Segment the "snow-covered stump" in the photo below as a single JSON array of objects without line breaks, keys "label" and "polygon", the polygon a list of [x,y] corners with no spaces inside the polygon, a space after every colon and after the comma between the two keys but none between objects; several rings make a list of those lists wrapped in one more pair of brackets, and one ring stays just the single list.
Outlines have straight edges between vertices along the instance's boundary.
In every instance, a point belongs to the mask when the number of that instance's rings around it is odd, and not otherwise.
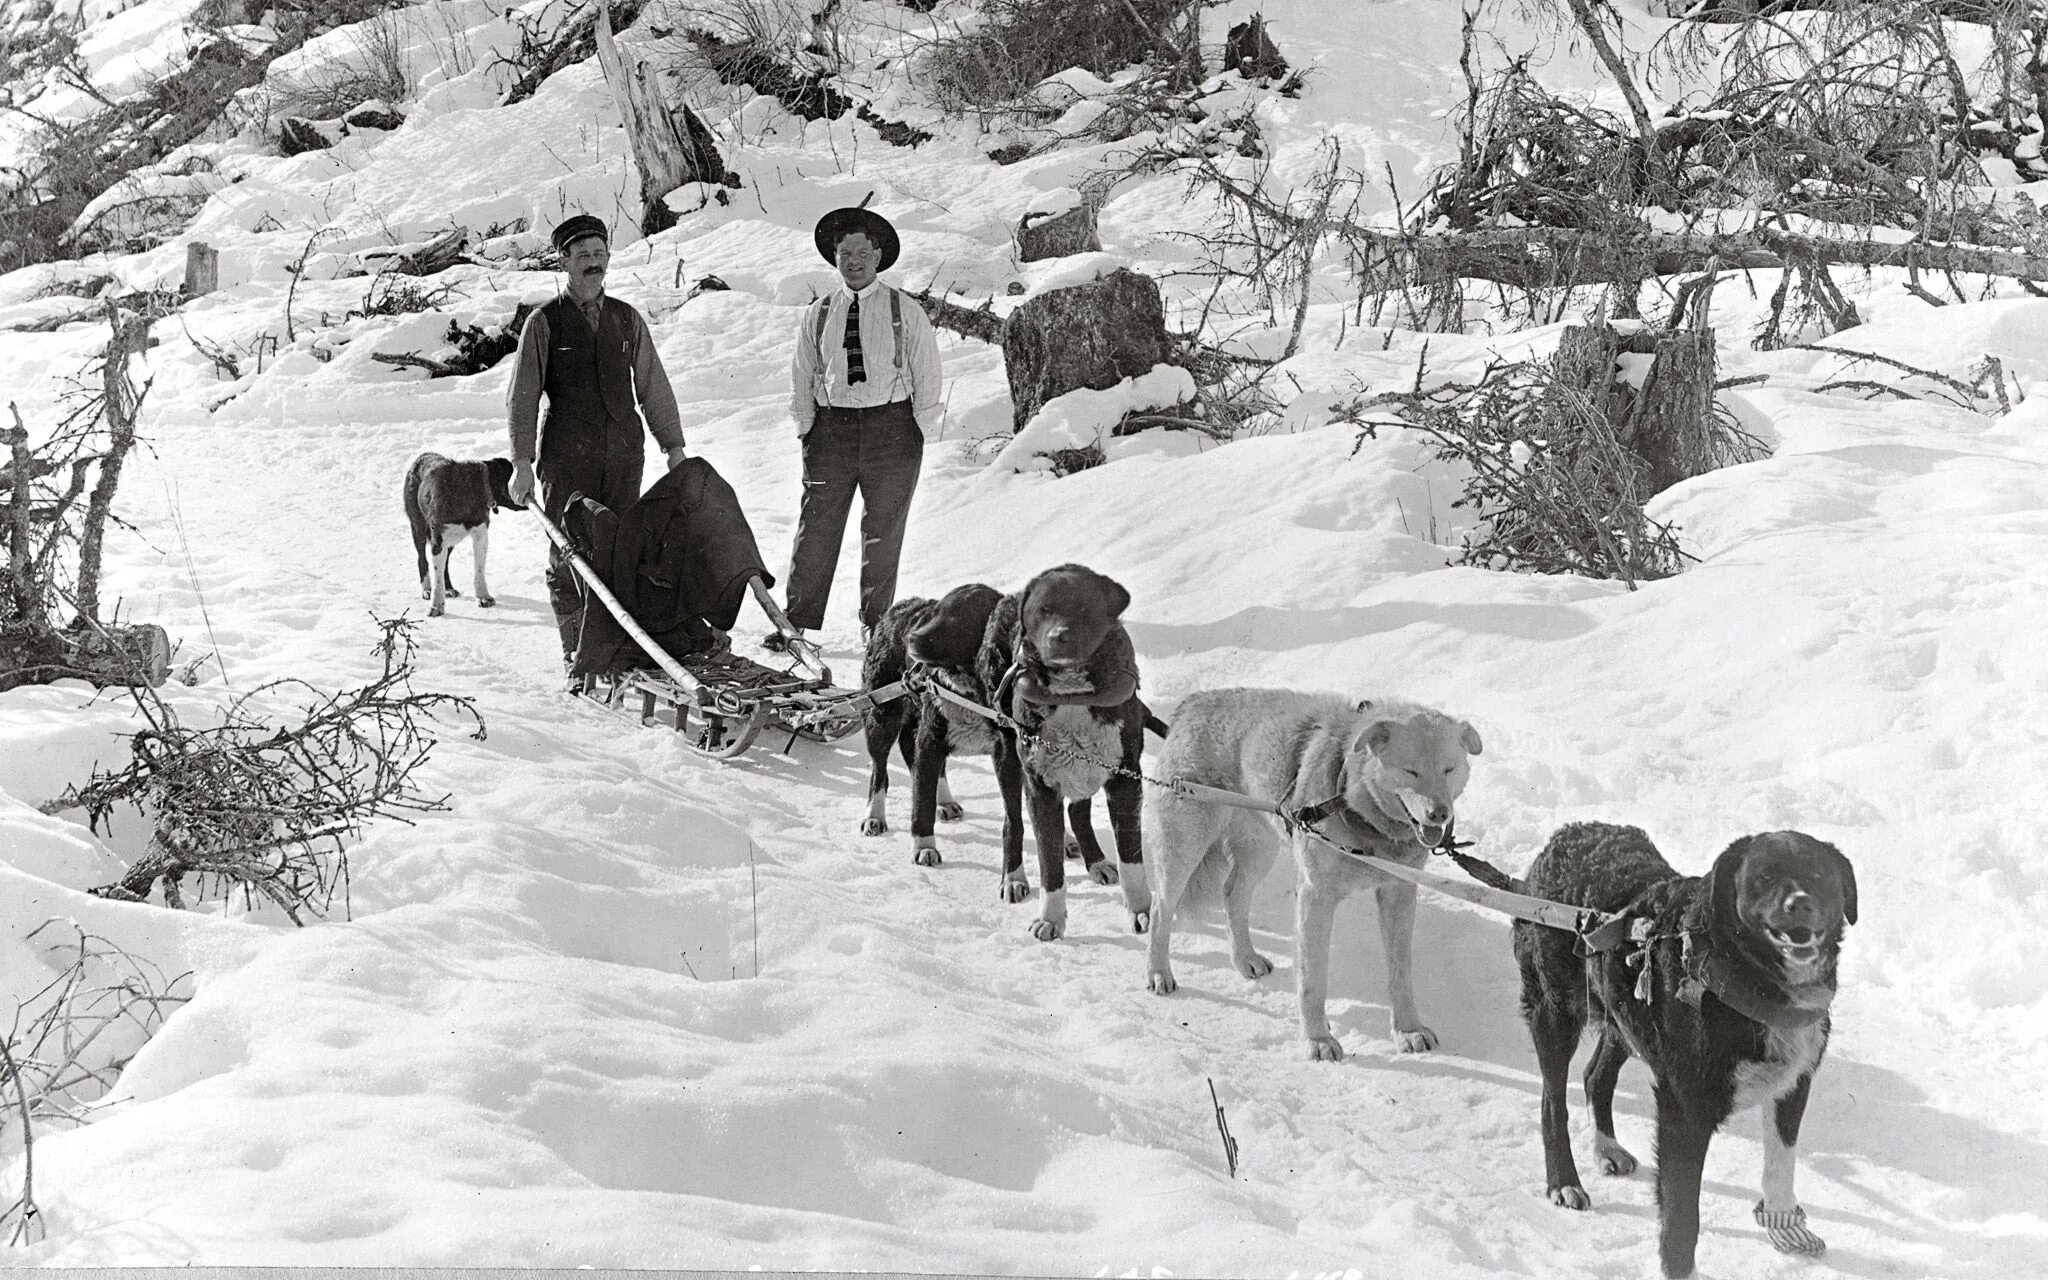
[{"label": "snow-covered stump", "polygon": [[333,126],[295,116],[287,116],[280,119],[278,143],[280,155],[290,157],[311,151],[331,148],[337,139],[327,131]]},{"label": "snow-covered stump", "polygon": [[1077,389],[1105,390],[1170,361],[1160,290],[1151,278],[1124,268],[1089,283],[1049,291],[1021,305],[1005,322],[1002,343],[1007,378],[1013,405],[1013,431],[1020,430],[1049,400]]},{"label": "snow-covered stump", "polygon": [[1102,247],[1097,226],[1095,203],[1085,199],[1061,212],[1027,212],[1020,221],[1013,235],[1020,262],[1029,262],[1100,251]]}]

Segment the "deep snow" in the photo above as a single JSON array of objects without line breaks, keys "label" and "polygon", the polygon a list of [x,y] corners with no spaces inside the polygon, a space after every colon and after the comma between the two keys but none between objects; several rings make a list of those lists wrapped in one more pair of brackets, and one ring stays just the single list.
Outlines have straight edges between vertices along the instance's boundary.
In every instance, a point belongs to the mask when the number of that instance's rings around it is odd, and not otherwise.
[{"label": "deep snow", "polygon": [[[38,1130],[35,1179],[48,1237],[7,1260],[51,1264],[612,1265],[1090,1273],[1645,1276],[1656,1270],[1650,1174],[1595,1181],[1591,1214],[1559,1211],[1543,1198],[1534,1077],[1502,918],[1426,894],[1417,927],[1420,1003],[1444,1046],[1426,1057],[1392,1052],[1370,907],[1340,912],[1330,1014],[1352,1056],[1337,1066],[1304,1060],[1292,1005],[1290,876],[1265,884],[1254,923],[1279,971],[1257,984],[1233,975],[1216,919],[1177,930],[1180,994],[1152,997],[1114,889],[1076,888],[1069,939],[1040,945],[996,894],[996,795],[985,765],[955,766],[968,820],[942,830],[944,866],[911,866],[901,765],[887,838],[859,837],[866,763],[857,737],[715,764],[560,690],[533,523],[506,514],[492,533],[493,612],[464,597],[422,628],[417,686],[474,697],[490,728],[480,743],[451,725],[426,773],[451,812],[379,827],[351,851],[350,915],[297,931],[270,913],[121,905],[85,896],[141,845],[133,819],[104,841],[34,808],[123,751],[124,701],[65,686],[0,694],[0,997],[26,999],[58,963],[30,930],[63,916],[189,980],[191,998],[135,1056],[89,1126]],[[1818,392],[1844,360],[1744,345],[1770,277],[1716,296],[1725,374],[1769,374],[1725,400],[1774,455],[1677,486],[1656,502],[1701,563],[1648,587],[1455,569],[1457,477],[1398,431],[1357,447],[1332,402],[1549,348],[1556,328],[1454,338],[1355,327],[1333,288],[1275,385],[1290,403],[1270,433],[1221,447],[1141,436],[1109,465],[1062,479],[995,460],[1010,412],[998,354],[944,334],[950,423],[930,447],[903,563],[906,595],[978,580],[1011,589],[1042,567],[1078,559],[1126,584],[1147,697],[1167,716],[1188,691],[1240,683],[1406,694],[1467,716],[1485,736],[1459,830],[1512,870],[1566,820],[1636,822],[1691,872],[1739,834],[1793,825],[1838,844],[1857,864],[1863,902],[1804,1139],[1799,1196],[1831,1250],[1817,1263],[1776,1256],[1750,1220],[1761,1161],[1750,1117],[1715,1141],[1703,1201],[1702,1274],[2002,1277],[2048,1273],[2048,979],[2041,774],[2048,709],[2048,300],[2006,298],[1933,312],[1883,276],[1854,285],[1872,323],[1833,342],[1953,373],[1997,353],[2029,396],[2005,417]],[[442,314],[349,321],[367,281],[340,275],[364,249],[584,206],[615,219],[638,185],[596,64],[563,71],[526,105],[495,110],[492,72],[429,73],[404,129],[288,160],[222,146],[223,187],[190,231],[222,249],[222,290],[156,326],[147,438],[121,489],[132,531],[109,541],[109,596],[220,663],[164,695],[194,724],[235,693],[289,675],[337,689],[371,675],[372,614],[420,613],[397,482],[415,452],[502,453],[505,369],[445,382],[369,360],[372,351],[432,351],[449,319],[493,324],[556,287],[551,276],[465,267]],[[1078,146],[1006,168],[984,162],[970,129],[904,152],[854,122],[804,127],[758,102],[730,104],[744,188],[649,242],[622,233],[610,284],[650,316],[696,451],[732,480],[778,573],[793,529],[798,457],[783,406],[798,305],[831,280],[807,238],[816,214],[869,193],[906,235],[896,281],[1008,298],[1122,264],[1161,274],[1191,261],[1174,232],[1204,215],[1174,176],[1131,183],[1103,211],[1104,255],[1062,264],[1011,264],[1007,229],[1114,149]],[[1412,180],[1444,153],[1457,83],[1457,10],[1441,3],[1271,0],[1263,6],[1290,58],[1321,69],[1302,98],[1258,107],[1282,177],[1301,181],[1330,137],[1352,165]],[[35,422],[104,339],[89,321],[46,334],[0,333],[0,381]],[[290,263],[323,228],[289,308],[299,340],[228,383],[194,341],[245,351],[284,333]],[[467,29],[475,68],[512,27],[481,0],[437,0],[419,31]],[[933,20],[861,4],[856,46],[878,59],[907,47]],[[844,680],[857,673],[850,548],[823,640]],[[63,305],[33,296],[76,267],[0,276],[0,325]],[[183,242],[92,266],[137,286],[176,279]],[[1649,1078],[1630,1066],[1619,1093],[1621,1140],[1649,1156]],[[133,65],[120,31],[174,22],[172,0],[151,0],[102,26],[109,68]],[[1504,21],[1505,44],[1544,47],[1564,83],[1596,83],[1570,51]],[[1062,440],[1115,410],[1075,399],[1036,428]],[[1209,1098],[1212,1083],[1242,1156],[1227,1176]],[[21,1175],[14,1127],[0,1149],[0,1201]],[[886,114],[916,111],[913,95],[877,71]],[[1213,33],[1251,9],[1238,0],[1204,18]],[[766,624],[750,609],[735,640],[749,652]],[[687,298],[706,273],[733,288]]]}]

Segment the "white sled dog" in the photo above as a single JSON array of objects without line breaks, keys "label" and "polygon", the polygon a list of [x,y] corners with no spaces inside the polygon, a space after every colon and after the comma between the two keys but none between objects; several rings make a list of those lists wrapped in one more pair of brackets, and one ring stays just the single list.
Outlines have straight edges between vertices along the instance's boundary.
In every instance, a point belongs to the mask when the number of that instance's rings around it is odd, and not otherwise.
[{"label": "white sled dog", "polygon": [[[1342,798],[1318,829],[1341,845],[1412,866],[1423,864],[1448,828],[1482,740],[1469,723],[1407,701],[1241,687],[1203,692],[1187,697],[1174,712],[1159,768],[1163,775],[1249,795],[1291,810]],[[1249,917],[1254,891],[1274,862],[1284,827],[1277,817],[1164,792],[1147,799],[1144,837],[1154,899],[1147,986],[1160,995],[1176,990],[1168,951],[1175,912],[1180,902],[1223,903],[1228,918],[1233,965],[1246,979],[1264,977],[1274,966],[1251,946]],[[1311,1060],[1339,1060],[1344,1054],[1325,1017],[1330,934],[1337,903],[1363,888],[1376,893],[1395,1038],[1403,1052],[1435,1049],[1438,1037],[1420,1020],[1413,995],[1411,952],[1416,890],[1298,832],[1290,837],[1297,869],[1296,974],[1302,1028]]]}]

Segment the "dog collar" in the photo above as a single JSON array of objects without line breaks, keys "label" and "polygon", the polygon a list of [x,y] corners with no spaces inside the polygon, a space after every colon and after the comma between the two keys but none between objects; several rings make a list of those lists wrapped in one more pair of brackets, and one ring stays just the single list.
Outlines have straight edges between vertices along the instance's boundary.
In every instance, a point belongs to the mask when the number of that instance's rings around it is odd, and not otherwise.
[{"label": "dog collar", "polygon": [[1744,1017],[1777,1030],[1794,1030],[1812,1026],[1828,1017],[1833,993],[1829,990],[1829,1002],[1813,1008],[1786,1001],[1780,990],[1765,984],[1721,954],[1693,951],[1690,932],[1685,935],[1684,975],[1676,994],[1687,1004],[1699,1009],[1704,994],[1710,992],[1721,1002]]},{"label": "dog collar", "polygon": [[1292,821],[1313,829],[1334,816],[1345,815],[1357,820],[1364,827],[1381,838],[1396,844],[1419,843],[1411,829],[1390,827],[1391,817],[1383,813],[1364,813],[1349,805],[1341,792],[1321,802],[1296,808],[1287,815]]}]

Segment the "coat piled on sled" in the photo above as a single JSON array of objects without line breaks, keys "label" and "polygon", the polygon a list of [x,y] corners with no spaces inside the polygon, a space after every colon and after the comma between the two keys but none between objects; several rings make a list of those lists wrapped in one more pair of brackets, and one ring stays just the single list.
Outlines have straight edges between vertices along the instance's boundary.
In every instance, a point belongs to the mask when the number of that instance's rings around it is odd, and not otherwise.
[{"label": "coat piled on sled", "polygon": [[[573,496],[564,513],[564,533],[636,622],[667,652],[678,658],[722,649],[755,576],[768,588],[776,581],[766,567],[734,490],[707,460],[692,456],[660,479],[623,512],[615,512],[591,497]],[[587,601],[572,671],[578,675],[606,675],[651,663],[603,604]]]}]

